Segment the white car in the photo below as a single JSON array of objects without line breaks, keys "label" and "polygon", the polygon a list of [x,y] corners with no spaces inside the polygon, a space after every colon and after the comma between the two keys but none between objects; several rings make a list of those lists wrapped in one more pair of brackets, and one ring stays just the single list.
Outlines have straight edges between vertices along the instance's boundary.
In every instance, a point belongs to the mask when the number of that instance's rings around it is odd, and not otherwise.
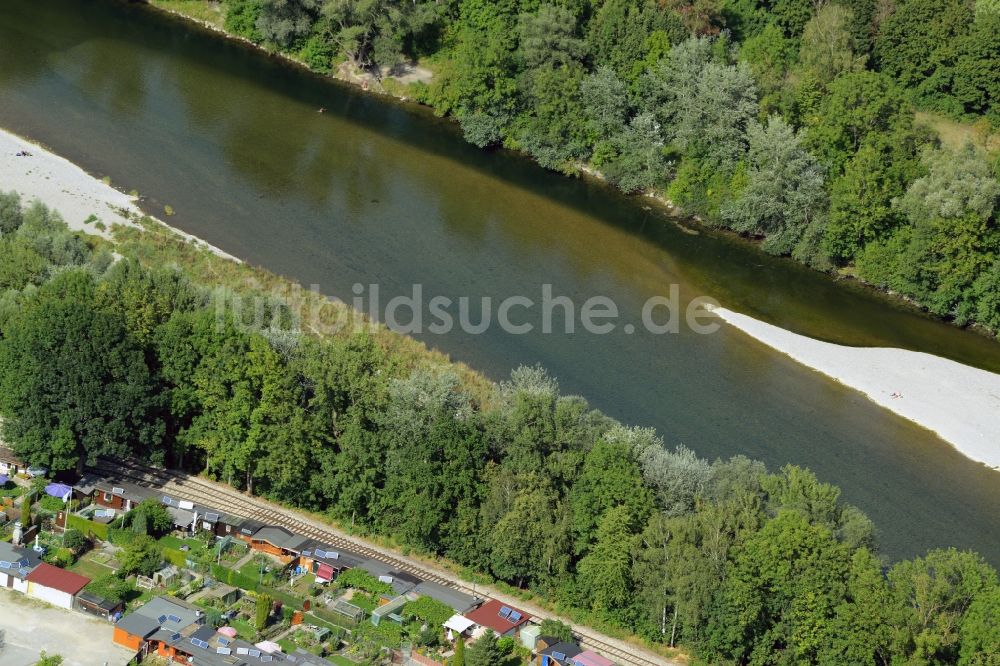
[{"label": "white car", "polygon": [[29,466],[26,471],[27,475],[31,478],[40,477],[46,476],[48,472],[47,468],[39,466]]}]

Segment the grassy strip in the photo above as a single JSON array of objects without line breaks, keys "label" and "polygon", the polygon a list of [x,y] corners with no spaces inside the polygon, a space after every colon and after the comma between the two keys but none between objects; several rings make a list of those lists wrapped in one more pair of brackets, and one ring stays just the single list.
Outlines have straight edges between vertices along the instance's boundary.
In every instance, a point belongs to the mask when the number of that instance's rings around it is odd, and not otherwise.
[{"label": "grassy strip", "polygon": [[225,19],[225,7],[223,3],[204,0],[150,0],[150,4],[165,11],[183,16],[222,31]]}]

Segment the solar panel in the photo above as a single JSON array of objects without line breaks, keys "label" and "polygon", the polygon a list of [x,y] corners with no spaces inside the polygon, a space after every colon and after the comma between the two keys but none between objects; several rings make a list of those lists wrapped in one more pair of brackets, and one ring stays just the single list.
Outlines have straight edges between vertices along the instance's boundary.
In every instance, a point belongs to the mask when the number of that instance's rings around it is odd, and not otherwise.
[{"label": "solar panel", "polygon": [[227,647],[219,647],[216,652],[217,654],[226,655],[230,655],[231,653],[231,649]]},{"label": "solar panel", "polygon": [[219,643],[224,646],[227,646],[231,644],[231,640],[227,638],[221,637],[219,639]]},{"label": "solar panel", "polygon": [[175,641],[179,639],[180,639],[181,635],[180,633],[173,633],[170,638],[171,641]]},{"label": "solar panel", "polygon": [[324,558],[327,556],[325,550],[316,547],[315,552],[315,556],[318,558]]},{"label": "solar panel", "polygon": [[565,653],[559,652],[553,652],[552,655],[553,659],[560,661],[564,660],[566,657]]},{"label": "solar panel", "polygon": [[261,655],[261,651],[257,649],[251,649],[248,651],[248,655],[250,656],[259,658]]},{"label": "solar panel", "polygon": [[237,647],[236,651],[237,655],[246,655],[249,653],[249,649],[244,647]]},{"label": "solar panel", "polygon": [[125,492],[124,488],[118,487],[113,487],[112,493],[114,494],[121,495]]},{"label": "solar panel", "polygon": [[217,513],[206,513],[204,518],[208,521],[213,522],[217,522],[221,516]]},{"label": "solar panel", "polygon": [[508,618],[511,614],[513,612],[511,608],[506,606],[502,606],[498,614],[502,618]]},{"label": "solar panel", "polygon": [[264,655],[260,657],[261,662],[271,662],[273,659],[272,655]]},{"label": "solar panel", "polygon": [[170,505],[173,503],[173,499],[168,496],[163,496],[161,499],[162,503],[166,505]]},{"label": "solar panel", "polygon": [[522,614],[516,611],[515,611],[510,614],[509,620],[511,623],[515,623],[519,622],[522,618]]},{"label": "solar panel", "polygon": [[0,561],[0,568],[5,569],[9,569],[12,567],[12,563],[8,561]]},{"label": "solar panel", "polygon": [[182,620],[181,619],[180,617],[173,614],[168,615],[166,618],[172,622],[178,623]]},{"label": "solar panel", "polygon": [[242,527],[241,532],[246,535],[251,535],[253,531],[247,528],[243,528]]},{"label": "solar panel", "polygon": [[335,559],[333,560],[339,559],[339,552],[331,551],[327,551],[327,557],[330,559]]},{"label": "solar panel", "polygon": [[167,620],[168,619],[166,615],[161,615],[157,618],[160,625],[164,624]]}]

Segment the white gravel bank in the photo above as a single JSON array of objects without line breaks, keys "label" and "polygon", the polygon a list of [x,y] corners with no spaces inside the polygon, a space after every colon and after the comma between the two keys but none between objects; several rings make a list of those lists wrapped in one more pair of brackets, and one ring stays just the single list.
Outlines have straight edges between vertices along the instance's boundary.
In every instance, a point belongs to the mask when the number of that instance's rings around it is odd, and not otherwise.
[{"label": "white gravel bank", "polygon": [[[110,228],[116,224],[136,226],[134,220],[144,216],[133,197],[119,191],[65,159],[5,130],[0,129],[0,191],[14,190],[21,194],[24,204],[37,199],[59,213],[71,229],[110,238]],[[175,233],[210,250],[219,255],[235,261],[238,259],[184,232],[171,228]],[[96,221],[102,222],[106,227],[103,231],[95,226]],[[17,155],[26,151],[28,155]],[[155,220],[167,227],[161,220]]]},{"label": "white gravel bank", "polygon": [[865,395],[874,402],[936,433],[966,456],[1000,470],[1000,375],[925,353],[892,348],[855,348],[815,340],[718,306],[712,311],[726,322],[765,344]]}]

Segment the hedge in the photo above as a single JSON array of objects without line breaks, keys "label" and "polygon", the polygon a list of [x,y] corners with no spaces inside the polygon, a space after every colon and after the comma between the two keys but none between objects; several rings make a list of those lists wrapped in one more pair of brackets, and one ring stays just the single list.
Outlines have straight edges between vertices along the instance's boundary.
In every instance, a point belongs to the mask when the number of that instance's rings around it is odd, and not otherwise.
[{"label": "hedge", "polygon": [[302,610],[303,606],[303,599],[289,594],[288,593],[274,588],[260,587],[258,591],[270,595],[274,601],[280,601],[285,606],[293,607],[296,610]]},{"label": "hedge", "polygon": [[108,525],[89,520],[75,514],[70,514],[67,518],[67,528],[75,529],[86,535],[95,537],[103,541],[108,541]]}]

